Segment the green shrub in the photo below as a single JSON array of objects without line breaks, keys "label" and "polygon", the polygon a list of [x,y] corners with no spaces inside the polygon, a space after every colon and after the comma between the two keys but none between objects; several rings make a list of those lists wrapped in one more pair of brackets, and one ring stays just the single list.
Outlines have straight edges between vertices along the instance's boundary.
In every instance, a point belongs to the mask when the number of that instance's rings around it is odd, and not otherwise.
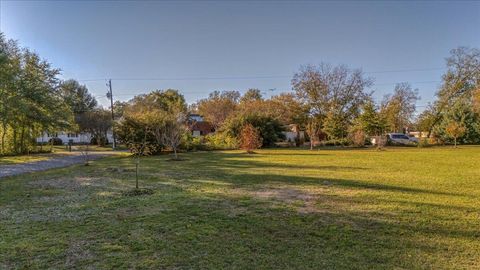
[{"label": "green shrub", "polygon": [[205,137],[205,143],[208,149],[215,150],[217,150],[238,149],[239,145],[238,139],[234,137],[225,132],[218,132],[216,133],[210,134],[206,136]]},{"label": "green shrub", "polygon": [[420,148],[428,147],[432,146],[432,143],[431,145],[428,138],[420,138],[418,144],[416,145]]},{"label": "green shrub", "polygon": [[246,115],[239,115],[229,118],[226,122],[221,130],[233,138],[238,138],[241,130],[245,124],[251,124],[255,128],[259,130],[261,138],[263,143],[262,147],[270,146],[274,146],[276,142],[282,139],[285,139],[285,135],[282,133],[284,130],[282,124],[277,120],[272,118],[272,117],[255,114],[250,114]]}]

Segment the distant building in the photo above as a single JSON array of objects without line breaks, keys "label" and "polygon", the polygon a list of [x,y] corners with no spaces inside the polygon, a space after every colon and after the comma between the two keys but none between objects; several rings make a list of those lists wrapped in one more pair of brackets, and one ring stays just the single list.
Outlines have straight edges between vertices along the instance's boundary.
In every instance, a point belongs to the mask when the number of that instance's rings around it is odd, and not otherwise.
[{"label": "distant building", "polygon": [[286,142],[287,141],[294,142],[297,140],[302,140],[302,142],[305,138],[305,132],[300,130],[300,127],[296,124],[291,124],[284,126],[285,131],[281,132],[284,134]]},{"label": "distant building", "polygon": [[208,122],[204,120],[202,116],[198,114],[190,114],[188,120],[188,127],[193,137],[195,137],[204,136],[209,134],[215,132],[215,130],[212,125]]},{"label": "distant building", "polygon": [[[57,138],[61,139],[63,144],[68,144],[70,141],[74,144],[79,144],[90,143],[92,139],[93,136],[89,133],[85,132],[86,133],[75,133],[61,132],[57,132],[55,133],[45,133],[40,137],[36,138],[36,142],[39,143],[48,143],[50,139]],[[113,135],[111,131],[110,131],[108,132],[107,133],[107,140],[110,142],[114,141],[113,140]]]}]

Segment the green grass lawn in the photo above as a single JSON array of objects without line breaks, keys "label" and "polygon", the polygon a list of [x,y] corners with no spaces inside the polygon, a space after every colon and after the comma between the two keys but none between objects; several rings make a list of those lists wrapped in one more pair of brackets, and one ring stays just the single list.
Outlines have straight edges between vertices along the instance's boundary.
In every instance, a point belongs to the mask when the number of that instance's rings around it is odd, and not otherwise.
[{"label": "green grass lawn", "polygon": [[0,179],[0,269],[18,268],[31,269],[41,268],[142,269],[348,269],[480,269],[480,147],[464,146],[459,149],[445,148],[390,148],[385,151],[365,150],[325,150],[273,149],[259,150],[258,154],[248,155],[239,151],[183,153],[184,161],[170,161],[167,155],[144,158],[141,163],[141,186],[156,190],[153,195],[129,197],[121,193],[134,187],[133,159],[123,157],[114,157],[92,162],[92,167],[79,166],[23,176]]}]

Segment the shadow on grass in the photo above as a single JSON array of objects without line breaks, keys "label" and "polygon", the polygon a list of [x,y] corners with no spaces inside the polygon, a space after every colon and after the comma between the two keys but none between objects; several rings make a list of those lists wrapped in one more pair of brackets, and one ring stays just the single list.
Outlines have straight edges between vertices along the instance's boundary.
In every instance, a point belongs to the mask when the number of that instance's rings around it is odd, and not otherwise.
[{"label": "shadow on grass", "polygon": [[[270,172],[257,169],[282,169],[295,170],[342,171],[359,171],[368,170],[369,168],[346,166],[335,166],[331,165],[325,166],[297,165],[277,163],[270,163],[257,160],[254,157],[247,160],[236,159],[244,156],[240,153],[217,153],[209,157],[212,153],[207,153],[204,157],[197,159],[175,164],[179,166],[174,167],[164,168],[169,171],[174,170],[174,174],[167,174],[168,177],[184,181],[203,179],[207,176],[209,180],[232,184],[239,186],[254,185],[277,184],[292,185],[315,186],[321,185],[323,181],[327,181],[338,187],[343,187],[351,189],[360,189],[417,194],[426,194],[452,196],[465,196],[461,194],[409,187],[366,182],[353,179],[342,179],[285,175],[279,174],[274,171]],[[163,171],[158,169],[155,159],[161,163],[165,160],[154,157],[143,165],[145,171],[153,177],[159,173],[161,175]],[[256,169],[255,173],[248,173],[238,172],[237,169],[247,169],[249,168]],[[193,165],[195,168],[192,173],[188,173]]]},{"label": "shadow on grass", "polygon": [[[56,170],[67,174],[51,181],[73,181],[75,177],[92,177],[91,184],[112,176],[106,186],[88,186],[70,191],[52,187],[65,195],[80,193],[86,195],[72,201],[69,196],[58,197],[63,201],[44,202],[40,206],[50,206],[53,212],[44,211],[53,218],[41,223],[28,219],[30,212],[37,211],[36,198],[9,198],[8,204],[24,207],[20,212],[27,220],[16,224],[13,214],[0,221],[4,229],[4,243],[8,248],[1,249],[5,263],[20,268],[60,268],[73,256],[64,243],[85,243],[75,250],[77,254],[93,254],[75,262],[75,267],[89,266],[93,268],[228,268],[233,265],[241,269],[256,268],[283,269],[287,268],[340,269],[443,268],[448,260],[456,256],[460,258],[467,256],[469,251],[449,242],[438,244],[438,239],[473,240],[479,237],[474,228],[447,226],[440,221],[412,219],[413,215],[425,215],[421,213],[408,214],[398,211],[365,212],[372,198],[352,197],[341,193],[326,195],[336,208],[320,208],[320,212],[300,213],[290,205],[250,196],[235,196],[227,193],[210,193],[195,189],[198,180],[205,180],[234,189],[238,187],[253,189],[268,184],[274,188],[279,184],[287,186],[305,185],[319,187],[325,179],[337,188],[407,193],[415,196],[425,194],[453,196],[458,194],[364,182],[352,179],[327,179],[319,177],[286,176],[266,172],[255,174],[236,171],[239,162],[242,168],[267,168],[306,169],[301,165],[295,166],[249,160],[233,160],[238,154],[205,155],[187,161],[173,164],[164,162],[166,157],[153,157],[141,161],[142,184],[160,191],[150,196],[136,197],[124,197],[115,193],[133,183],[132,174],[117,174],[91,167],[68,174],[69,169]],[[130,166],[132,159],[113,159],[104,161],[110,166]],[[356,167],[324,166],[326,170],[356,170]],[[475,262],[464,259],[457,268],[473,268]],[[102,198],[98,193],[111,191],[114,195]],[[5,207],[1,214],[9,214],[14,208]],[[52,217],[63,214],[65,220],[57,221]],[[399,204],[394,199],[382,198],[386,202]],[[38,236],[31,232],[33,227],[42,232]],[[26,176],[24,182],[37,180],[32,176]],[[83,211],[84,215],[77,219],[68,220]],[[41,188],[29,187],[30,192],[41,191]],[[34,249],[25,245],[26,241],[35,245]],[[50,172],[38,175],[42,177],[55,174]],[[9,180],[9,184],[19,183]],[[0,189],[0,193],[10,189]]]}]

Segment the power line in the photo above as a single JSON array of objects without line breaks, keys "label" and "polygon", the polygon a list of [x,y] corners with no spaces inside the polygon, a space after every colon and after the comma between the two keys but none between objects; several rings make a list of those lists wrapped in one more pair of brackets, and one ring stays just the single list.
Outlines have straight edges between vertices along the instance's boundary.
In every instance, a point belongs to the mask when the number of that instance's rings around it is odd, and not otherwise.
[{"label": "power line", "polygon": [[[166,78],[157,78],[153,77],[137,78],[112,78],[112,80],[119,81],[185,81],[208,80],[238,80],[261,79],[268,79],[287,78],[291,78],[293,75],[266,75],[264,76],[235,76],[201,77],[188,77]],[[407,72],[436,71],[434,70],[444,70],[444,68],[426,68],[422,69],[406,69],[373,71],[364,72],[367,74],[394,73]],[[104,81],[104,78],[99,78],[97,79],[81,79],[77,81],[83,82]]]}]

